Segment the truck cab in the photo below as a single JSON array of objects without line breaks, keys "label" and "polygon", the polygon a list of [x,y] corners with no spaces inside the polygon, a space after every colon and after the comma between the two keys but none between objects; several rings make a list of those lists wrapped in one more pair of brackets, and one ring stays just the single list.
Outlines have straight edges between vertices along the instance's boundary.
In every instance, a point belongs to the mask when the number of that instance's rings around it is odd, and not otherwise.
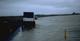
[{"label": "truck cab", "polygon": [[35,17],[33,12],[24,12],[23,19],[23,29],[25,29],[29,30],[33,28],[35,28]]}]

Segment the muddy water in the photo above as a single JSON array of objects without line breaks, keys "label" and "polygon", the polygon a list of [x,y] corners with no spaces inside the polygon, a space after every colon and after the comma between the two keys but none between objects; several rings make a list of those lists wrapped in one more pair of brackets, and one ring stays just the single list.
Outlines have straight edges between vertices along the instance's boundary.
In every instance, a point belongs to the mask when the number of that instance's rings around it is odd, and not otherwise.
[{"label": "muddy water", "polygon": [[16,35],[16,37],[11,41],[65,41],[64,35],[65,31],[66,28],[66,38],[67,36],[66,40],[69,41],[80,41],[80,15],[72,15],[70,16],[58,16],[46,17],[40,18],[37,20],[36,21],[36,28],[30,31],[26,31],[22,32],[22,31],[18,33],[20,34]]}]

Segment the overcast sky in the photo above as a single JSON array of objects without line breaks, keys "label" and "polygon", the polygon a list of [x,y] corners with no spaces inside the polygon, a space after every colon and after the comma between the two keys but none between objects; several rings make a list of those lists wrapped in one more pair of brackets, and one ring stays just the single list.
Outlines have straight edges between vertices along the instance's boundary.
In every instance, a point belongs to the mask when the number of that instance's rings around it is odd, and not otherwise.
[{"label": "overcast sky", "polygon": [[34,12],[36,14],[68,14],[74,12],[80,12],[80,0],[0,0],[0,15],[22,15],[24,11],[25,12],[29,12],[27,11],[31,12]]}]

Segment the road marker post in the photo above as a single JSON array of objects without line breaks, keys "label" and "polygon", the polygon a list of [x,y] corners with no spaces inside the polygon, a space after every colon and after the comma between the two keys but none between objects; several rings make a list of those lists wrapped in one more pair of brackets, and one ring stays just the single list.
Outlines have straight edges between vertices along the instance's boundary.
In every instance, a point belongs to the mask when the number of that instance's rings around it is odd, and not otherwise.
[{"label": "road marker post", "polygon": [[65,41],[67,40],[67,30],[65,28],[64,33],[64,37]]}]

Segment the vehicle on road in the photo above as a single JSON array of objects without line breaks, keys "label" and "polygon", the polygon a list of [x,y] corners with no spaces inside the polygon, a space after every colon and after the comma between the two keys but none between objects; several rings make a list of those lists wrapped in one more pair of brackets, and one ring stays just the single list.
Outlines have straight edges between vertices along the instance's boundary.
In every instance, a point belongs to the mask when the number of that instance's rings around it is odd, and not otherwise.
[{"label": "vehicle on road", "polygon": [[35,28],[35,17],[33,12],[24,12],[23,19],[23,30],[24,28],[28,30],[29,30],[33,28]]}]

